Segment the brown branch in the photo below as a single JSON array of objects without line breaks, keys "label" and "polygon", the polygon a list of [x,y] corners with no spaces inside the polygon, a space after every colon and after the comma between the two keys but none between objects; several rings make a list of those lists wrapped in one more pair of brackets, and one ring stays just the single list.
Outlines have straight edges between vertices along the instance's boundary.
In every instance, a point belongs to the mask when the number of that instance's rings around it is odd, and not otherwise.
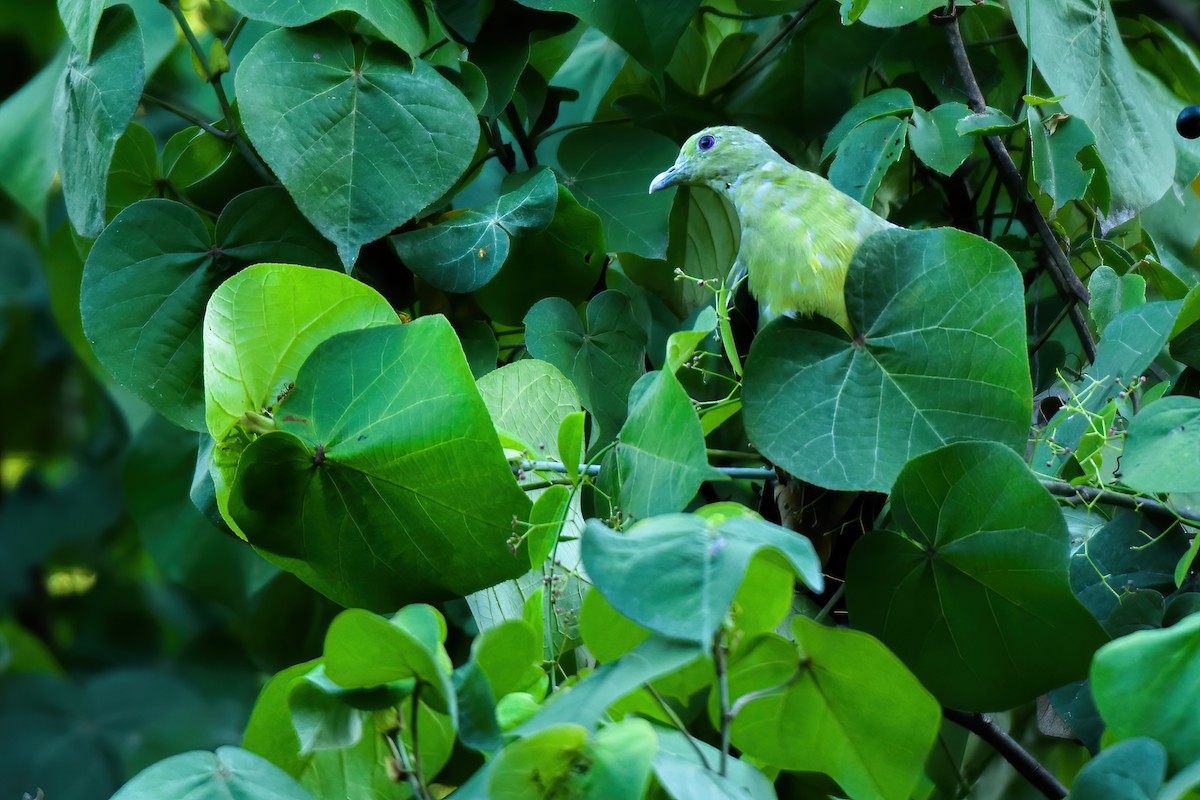
[{"label": "brown branch", "polygon": [[978,736],[995,750],[1032,786],[1051,800],[1059,800],[1067,796],[1067,790],[1048,769],[1039,762],[1004,730],[983,714],[964,712],[944,707],[943,712],[944,717]]},{"label": "brown branch", "polygon": [[[1090,293],[1075,273],[1047,220],[1025,187],[1021,174],[1003,142],[998,136],[984,136],[984,143],[1009,193],[1020,206],[1027,225],[1034,228],[1042,240],[1050,268],[1050,274],[1060,294],[1068,305],[1070,317],[1089,362],[1094,361],[1096,346],[1078,303],[1090,303]],[[987,106],[983,94],[970,64],[956,14],[943,19],[956,65],[968,97],[968,104],[975,113],[985,113]]]}]

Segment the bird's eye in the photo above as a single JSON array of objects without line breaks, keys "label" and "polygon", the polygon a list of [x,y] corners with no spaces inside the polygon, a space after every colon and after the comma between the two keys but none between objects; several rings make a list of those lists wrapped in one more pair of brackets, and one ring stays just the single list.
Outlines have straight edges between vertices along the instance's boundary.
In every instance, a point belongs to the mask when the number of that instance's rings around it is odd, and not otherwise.
[{"label": "bird's eye", "polygon": [[707,134],[700,137],[697,143],[698,149],[702,151],[707,151],[713,148],[716,142],[715,137]]}]

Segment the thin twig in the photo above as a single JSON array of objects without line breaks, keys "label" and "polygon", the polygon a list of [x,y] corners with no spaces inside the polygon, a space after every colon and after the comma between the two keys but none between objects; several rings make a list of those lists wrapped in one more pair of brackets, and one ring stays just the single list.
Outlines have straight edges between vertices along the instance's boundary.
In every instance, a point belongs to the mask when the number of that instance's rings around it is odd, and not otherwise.
[{"label": "thin twig", "polygon": [[519,115],[514,104],[509,103],[505,110],[507,121],[528,168],[533,169],[538,165],[535,147],[521,122]]},{"label": "thin twig", "polygon": [[168,6],[194,53],[208,83],[212,86],[229,131],[233,134],[232,141],[247,162],[263,180],[272,185],[278,185],[278,181],[250,146],[240,126],[221,83],[221,74],[213,74],[209,64],[207,54],[193,32],[177,0],[171,0]]},{"label": "thin twig", "polygon": [[944,707],[943,712],[944,717],[978,736],[995,750],[1032,786],[1051,800],[1058,800],[1067,796],[1067,790],[1049,770],[1039,762],[1006,732],[985,715],[977,713],[968,713]]},{"label": "thin twig", "polygon": [[196,115],[169,102],[143,92],[141,100],[161,108],[200,128],[207,133],[221,140],[232,140],[235,134],[221,130],[203,121]]},{"label": "thin twig", "polygon": [[[984,144],[996,166],[999,174],[1015,203],[1022,207],[1027,221],[1037,232],[1049,257],[1050,273],[1060,293],[1070,308],[1069,314],[1089,363],[1095,359],[1095,342],[1076,301],[1086,304],[1090,302],[1090,293],[1075,273],[1047,220],[1026,189],[1020,172],[999,136],[984,136]],[[956,65],[968,96],[968,104],[975,113],[985,113],[987,105],[969,60],[956,15],[944,22]]]},{"label": "thin twig", "polygon": [[229,34],[223,44],[224,49],[227,55],[229,54],[249,19],[245,16],[241,16],[238,20]]},{"label": "thin twig", "polygon": [[419,748],[419,731],[418,718],[420,703],[420,696],[425,683],[419,678],[415,684],[411,699],[411,726],[412,771],[422,790],[420,797],[428,797],[429,793],[422,772]]},{"label": "thin twig", "polygon": [[1085,486],[1076,486],[1066,482],[1052,479],[1039,479],[1041,484],[1053,495],[1071,501],[1089,504],[1097,503],[1140,511],[1146,511],[1171,517],[1193,527],[1200,527],[1200,517],[1184,514],[1163,502],[1115,491]]},{"label": "thin twig", "polygon": [[687,730],[686,726],[674,710],[650,683],[645,683],[644,687],[656,702],[675,728],[683,735],[697,756],[700,763],[705,769],[711,771],[711,767],[695,740]]},{"label": "thin twig", "polygon": [[822,622],[831,613],[837,602],[841,599],[845,592],[846,585],[843,581],[838,587],[825,605],[813,619],[817,622]]},{"label": "thin twig", "polygon": [[[714,469],[730,479],[753,480],[763,480],[775,477],[774,470],[766,468],[732,467],[714,467]],[[565,473],[567,470],[565,465],[559,462],[542,460],[521,460],[514,463],[513,471],[536,472],[556,472]],[[601,465],[593,464],[580,464],[578,473],[594,476],[599,474]]]},{"label": "thin twig", "polygon": [[808,4],[797,12],[765,45],[745,62],[722,83],[705,91],[701,96],[708,98],[722,94],[730,88],[743,80],[758,63],[786,38],[803,20],[806,16],[817,4],[818,0],[811,0]]},{"label": "thin twig", "polygon": [[718,771],[721,776],[727,776],[727,764],[731,748],[731,728],[733,717],[730,709],[728,676],[723,631],[718,631],[714,637],[712,647],[718,690],[720,709],[721,731],[721,751]]}]

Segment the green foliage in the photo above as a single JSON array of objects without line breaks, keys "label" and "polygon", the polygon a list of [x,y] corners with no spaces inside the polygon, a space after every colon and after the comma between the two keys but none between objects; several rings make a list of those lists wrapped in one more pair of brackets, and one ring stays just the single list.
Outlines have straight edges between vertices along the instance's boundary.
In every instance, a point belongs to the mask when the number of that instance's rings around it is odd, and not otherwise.
[{"label": "green foliage", "polygon": [[[162,0],[27,4],[0,19],[11,54],[0,115],[0,795],[73,800],[224,797],[365,800],[456,798],[942,798],[1050,796],[1184,798],[1200,781],[1197,703],[1200,524],[1200,145],[1174,135],[1172,121],[1200,82],[1200,55],[1188,17],[1109,0],[946,2],[931,0],[594,0]],[[692,133],[709,125],[740,125],[896,224],[859,247],[843,290],[855,337],[823,318],[759,320],[738,257],[745,223],[720,195],[702,186],[646,193]]]}]

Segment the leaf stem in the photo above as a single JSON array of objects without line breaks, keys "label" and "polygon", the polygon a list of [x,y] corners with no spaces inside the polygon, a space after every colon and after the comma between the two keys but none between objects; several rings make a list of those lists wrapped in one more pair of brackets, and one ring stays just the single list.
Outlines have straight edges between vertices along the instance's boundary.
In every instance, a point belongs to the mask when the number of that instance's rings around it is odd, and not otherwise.
[{"label": "leaf stem", "polygon": [[223,47],[227,54],[231,51],[233,47],[248,21],[247,17],[243,15],[238,20],[224,42]]},{"label": "leaf stem", "polygon": [[538,164],[534,145],[521,122],[519,115],[514,104],[510,102],[504,111],[511,131],[517,143],[528,168],[533,170]]},{"label": "leaf stem", "polygon": [[711,767],[703,752],[699,747],[676,712],[649,682],[643,686],[656,702],[672,724],[685,738],[697,756],[700,763],[705,769],[711,771]]},{"label": "leaf stem", "polygon": [[979,713],[969,713],[943,707],[943,716],[978,736],[998,753],[1032,786],[1051,800],[1058,800],[1067,796],[1067,790],[1050,771],[1030,754],[1014,739],[988,717]]},{"label": "leaf stem", "polygon": [[147,93],[142,93],[141,100],[161,108],[200,128],[211,135],[222,140],[232,140],[236,134],[221,130],[203,121],[195,114]]},{"label": "leaf stem", "polygon": [[[1038,233],[1049,258],[1051,276],[1068,306],[1071,320],[1089,362],[1095,359],[1095,343],[1076,301],[1086,304],[1090,302],[1090,294],[1074,271],[1047,220],[1025,187],[1025,183],[1011,156],[999,136],[984,136],[984,143],[997,167],[999,174],[1015,203],[1023,207],[1026,219]],[[952,15],[944,24],[954,59],[967,94],[970,108],[976,113],[985,113],[987,106],[977,79],[971,66],[962,37],[957,15]]]},{"label": "leaf stem", "polygon": [[826,619],[836,605],[845,593],[846,584],[843,581],[838,587],[825,605],[813,619],[817,622],[821,622]]},{"label": "leaf stem", "polygon": [[712,649],[717,682],[720,708],[721,732],[721,748],[718,773],[723,777],[727,775],[727,764],[731,748],[731,727],[733,719],[729,698],[729,688],[724,637],[724,630],[718,630],[714,637]]},{"label": "leaf stem", "polygon": [[765,57],[789,35],[794,31],[807,15],[817,4],[818,0],[810,0],[810,2],[796,13],[764,46],[746,61],[727,79],[717,86],[708,89],[700,96],[707,98],[722,94],[745,79],[761,60]]},{"label": "leaf stem", "polygon": [[208,83],[212,86],[233,142],[246,161],[259,176],[270,185],[278,185],[278,181],[249,144],[238,122],[221,82],[221,75],[212,73],[206,53],[191,28],[177,0],[170,0],[167,5],[177,22],[194,53]]}]

